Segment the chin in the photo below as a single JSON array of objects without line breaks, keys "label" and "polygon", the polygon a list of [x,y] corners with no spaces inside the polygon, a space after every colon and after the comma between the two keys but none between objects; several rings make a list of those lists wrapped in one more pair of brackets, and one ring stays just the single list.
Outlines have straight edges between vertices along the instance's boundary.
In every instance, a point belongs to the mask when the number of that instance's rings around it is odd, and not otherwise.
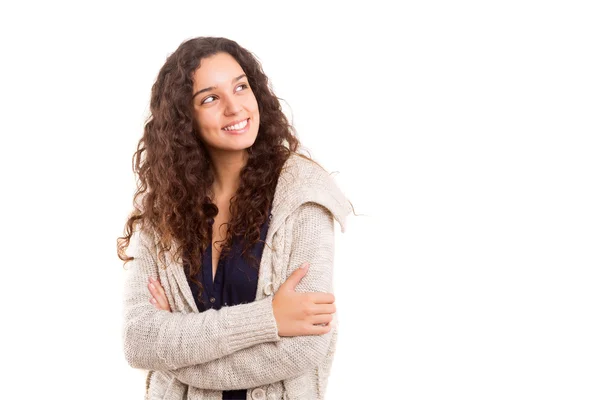
[{"label": "chin", "polygon": [[239,143],[239,145],[231,146],[225,146],[221,149],[223,150],[234,151],[241,151],[246,150],[251,147],[254,143],[254,141],[249,141],[251,142]]}]

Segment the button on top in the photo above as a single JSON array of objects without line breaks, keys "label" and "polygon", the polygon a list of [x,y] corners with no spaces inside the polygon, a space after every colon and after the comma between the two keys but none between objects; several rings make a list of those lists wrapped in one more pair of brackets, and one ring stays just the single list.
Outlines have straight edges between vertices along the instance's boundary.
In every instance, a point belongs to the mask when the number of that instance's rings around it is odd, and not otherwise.
[{"label": "button on top", "polygon": [[273,286],[272,282],[268,282],[265,286],[263,291],[265,295],[269,296],[273,294]]},{"label": "button on top", "polygon": [[213,303],[217,300],[213,297],[211,297],[210,300],[211,303]]},{"label": "button on top", "polygon": [[266,394],[264,389],[260,388],[257,388],[252,391],[252,399],[255,400],[264,400]]}]

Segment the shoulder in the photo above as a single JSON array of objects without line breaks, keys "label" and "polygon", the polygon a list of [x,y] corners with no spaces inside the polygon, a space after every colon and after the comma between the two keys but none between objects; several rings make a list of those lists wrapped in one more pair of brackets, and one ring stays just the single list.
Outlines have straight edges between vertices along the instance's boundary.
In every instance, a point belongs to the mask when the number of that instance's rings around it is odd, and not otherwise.
[{"label": "shoulder", "polygon": [[[274,212],[284,218],[296,211],[304,211],[304,208],[313,208],[318,207],[331,213],[340,224],[343,233],[345,229],[345,218],[351,211],[351,205],[328,171],[317,162],[292,152],[280,173],[273,203]],[[302,210],[297,209],[307,203],[311,204],[304,206]]]},{"label": "shoulder", "polygon": [[334,184],[328,171],[316,161],[306,157],[297,153],[292,153],[286,161],[281,172],[281,174],[294,178],[295,182],[304,181],[310,181]]},{"label": "shoulder", "polygon": [[320,203],[314,202],[305,202],[298,207],[292,214],[292,218],[290,218],[293,229],[302,233],[314,233],[322,234],[328,231],[334,232],[334,215],[330,209]]}]

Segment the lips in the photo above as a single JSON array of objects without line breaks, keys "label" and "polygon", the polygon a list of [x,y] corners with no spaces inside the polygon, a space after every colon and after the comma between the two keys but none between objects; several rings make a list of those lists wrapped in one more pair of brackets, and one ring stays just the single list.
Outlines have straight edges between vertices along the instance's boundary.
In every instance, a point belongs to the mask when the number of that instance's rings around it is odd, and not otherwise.
[{"label": "lips", "polygon": [[[241,128],[234,130],[227,130],[222,128],[222,130],[228,134],[233,135],[241,135],[249,131],[249,128],[251,124],[251,120],[252,119],[248,118],[246,120],[242,120],[240,124],[244,124],[245,121],[245,125]],[[237,124],[233,124],[234,127]],[[229,125],[227,126],[231,126],[233,125]]]},{"label": "lips", "polygon": [[249,118],[244,118],[226,125],[227,126],[222,127],[222,129],[223,129],[233,126],[242,122],[246,121]]}]

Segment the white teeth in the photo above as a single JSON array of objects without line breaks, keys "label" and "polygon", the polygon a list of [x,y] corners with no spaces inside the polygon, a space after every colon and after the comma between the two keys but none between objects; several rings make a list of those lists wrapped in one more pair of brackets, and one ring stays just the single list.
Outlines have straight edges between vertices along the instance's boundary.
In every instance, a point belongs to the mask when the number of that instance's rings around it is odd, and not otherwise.
[{"label": "white teeth", "polygon": [[235,125],[224,128],[222,129],[230,131],[233,130],[238,130],[242,129],[247,125],[248,121],[247,119]]}]

